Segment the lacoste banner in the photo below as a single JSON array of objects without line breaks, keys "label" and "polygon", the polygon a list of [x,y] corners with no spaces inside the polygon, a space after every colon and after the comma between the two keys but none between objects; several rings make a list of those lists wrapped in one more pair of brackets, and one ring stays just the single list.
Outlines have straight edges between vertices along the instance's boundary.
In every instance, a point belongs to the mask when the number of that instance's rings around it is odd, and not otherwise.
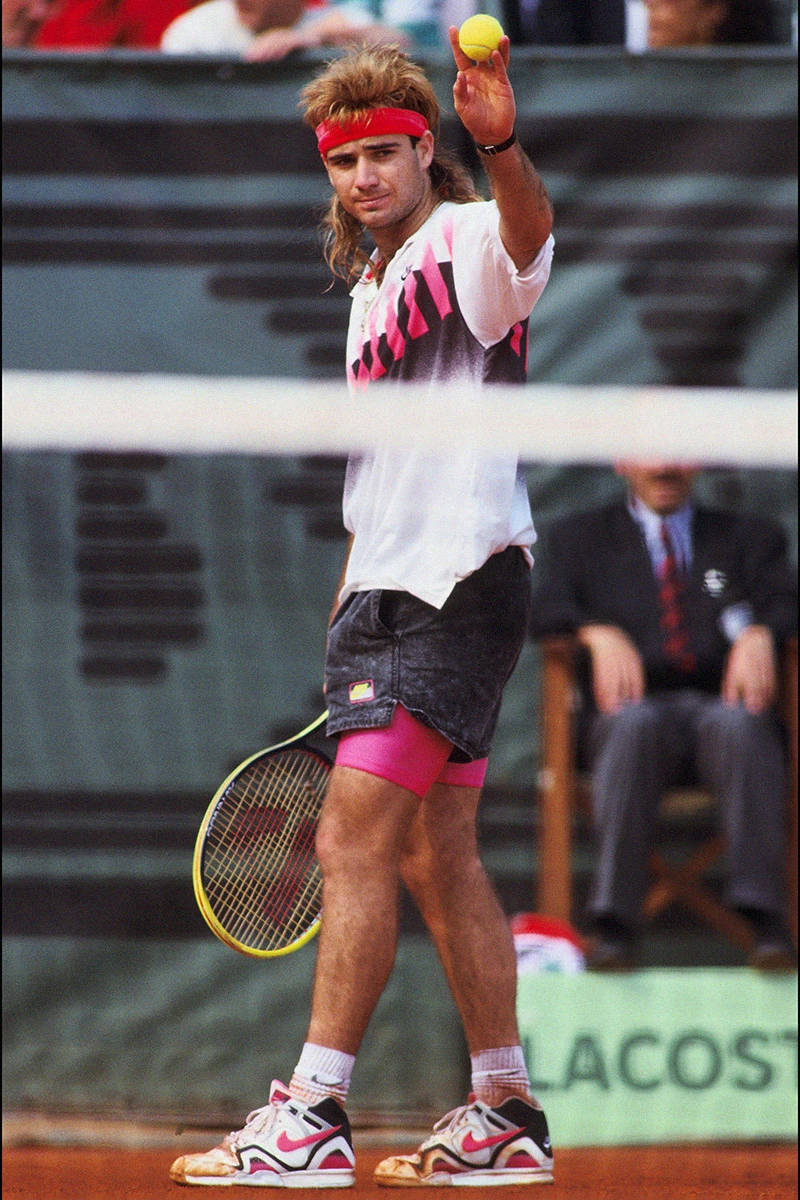
[{"label": "lacoste banner", "polygon": [[769,977],[743,968],[646,970],[617,976],[549,972],[519,976],[518,998],[520,1029],[535,1092],[546,1110],[555,1146],[655,1143],[669,1141],[794,1138],[797,1134],[797,973]]}]

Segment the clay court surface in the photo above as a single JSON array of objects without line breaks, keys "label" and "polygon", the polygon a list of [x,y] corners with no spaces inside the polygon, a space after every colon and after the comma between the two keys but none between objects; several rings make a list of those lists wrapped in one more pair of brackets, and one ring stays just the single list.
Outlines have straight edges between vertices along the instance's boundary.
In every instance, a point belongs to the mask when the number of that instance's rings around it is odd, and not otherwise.
[{"label": "clay court surface", "polygon": [[[562,1150],[556,1157],[556,1183],[539,1187],[504,1187],[490,1193],[508,1200],[515,1196],[538,1196],[552,1200],[736,1200],[794,1200],[797,1196],[797,1149],[792,1144],[739,1146],[641,1147]],[[179,1188],[167,1179],[168,1164],[183,1148],[177,1137],[175,1149],[115,1149],[13,1146],[3,1151],[2,1198],[10,1200],[176,1200],[182,1196],[253,1196],[262,1195],[386,1197],[406,1190],[377,1188],[371,1181],[372,1170],[381,1157],[399,1150],[368,1148],[358,1150],[357,1185],[349,1189]],[[454,1195],[452,1189],[418,1188],[412,1194],[423,1196]],[[454,1193],[463,1196],[486,1194],[486,1189],[473,1188]]]}]

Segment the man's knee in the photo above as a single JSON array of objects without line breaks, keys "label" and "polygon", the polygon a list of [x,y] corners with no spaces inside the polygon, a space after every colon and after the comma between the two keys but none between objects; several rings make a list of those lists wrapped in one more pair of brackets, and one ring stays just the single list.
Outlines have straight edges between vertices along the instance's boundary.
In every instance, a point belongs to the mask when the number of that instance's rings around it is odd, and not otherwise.
[{"label": "man's knee", "polygon": [[639,751],[646,754],[652,753],[656,747],[662,731],[663,715],[656,704],[649,699],[626,704],[615,713],[603,715],[596,724],[596,744],[600,747],[617,748],[623,750],[627,753]]},{"label": "man's knee", "polygon": [[465,789],[454,789],[454,794],[448,795],[445,790],[435,788],[420,809],[406,839],[401,866],[401,872],[404,882],[417,901],[426,896],[433,901],[452,886],[455,879],[474,878],[483,868],[479,852],[474,810],[477,806],[476,794],[470,804],[462,805],[457,798],[463,794]]},{"label": "man's knee", "polygon": [[447,886],[447,880],[470,869],[479,859],[475,838],[461,837],[454,831],[451,838],[441,829],[421,828],[417,825],[405,846],[401,864],[402,876],[410,887],[435,890],[439,886]]},{"label": "man's knee", "polygon": [[725,752],[736,756],[749,755],[768,746],[777,748],[779,741],[778,731],[773,715],[768,712],[753,715],[742,704],[730,705],[720,701],[708,706],[701,719],[699,726],[700,745],[713,743],[724,748]]}]

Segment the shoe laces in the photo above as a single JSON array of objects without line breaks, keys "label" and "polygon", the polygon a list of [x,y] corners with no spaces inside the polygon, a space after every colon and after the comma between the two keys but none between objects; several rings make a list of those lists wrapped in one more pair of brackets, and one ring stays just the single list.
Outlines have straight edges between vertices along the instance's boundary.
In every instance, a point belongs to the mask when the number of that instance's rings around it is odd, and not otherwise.
[{"label": "shoe laces", "polygon": [[240,1130],[229,1133],[225,1140],[229,1146],[234,1147],[254,1134],[259,1134],[270,1131],[278,1115],[280,1103],[269,1102],[268,1104],[252,1111],[247,1117],[243,1126]]},{"label": "shoe laces", "polygon": [[463,1124],[467,1123],[470,1112],[474,1110],[475,1106],[474,1102],[463,1105],[446,1114],[434,1124],[432,1136],[445,1132],[450,1133],[455,1133]]}]

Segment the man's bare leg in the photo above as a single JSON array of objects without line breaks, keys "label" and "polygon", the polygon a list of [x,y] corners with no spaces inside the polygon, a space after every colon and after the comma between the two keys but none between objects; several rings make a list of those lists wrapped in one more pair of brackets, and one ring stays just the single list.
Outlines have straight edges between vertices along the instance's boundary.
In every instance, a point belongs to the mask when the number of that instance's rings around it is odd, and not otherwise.
[{"label": "man's bare leg", "polygon": [[404,847],[402,875],[425,920],[434,941],[463,1022],[470,1053],[519,1044],[516,1010],[517,965],[513,941],[508,922],[477,852],[476,818],[480,789],[435,785],[419,808]]},{"label": "man's bare leg", "polygon": [[355,1055],[393,966],[397,942],[401,852],[420,802],[410,791],[360,770],[339,766],[333,768],[318,832],[317,853],[323,874],[322,919],[307,1041]]}]

